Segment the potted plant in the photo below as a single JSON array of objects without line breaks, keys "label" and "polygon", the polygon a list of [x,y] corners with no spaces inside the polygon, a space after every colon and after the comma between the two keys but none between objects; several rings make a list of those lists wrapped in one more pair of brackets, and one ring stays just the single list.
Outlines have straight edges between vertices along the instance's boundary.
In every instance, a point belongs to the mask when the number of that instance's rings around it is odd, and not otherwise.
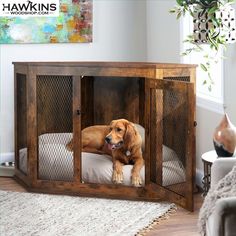
[{"label": "potted plant", "polygon": [[[193,30],[192,34],[187,37],[188,38],[183,41],[189,43],[190,46],[183,53],[183,55],[188,55],[192,52],[198,52],[203,54],[204,62],[200,63],[200,66],[208,75],[209,80],[204,80],[203,84],[207,84],[210,91],[212,86],[214,82],[211,76],[211,67],[212,63],[217,63],[218,54],[221,48],[226,49],[228,43],[233,43],[236,41],[235,12],[231,5],[236,1],[234,0],[176,0],[176,6],[170,10],[171,13],[175,13],[178,19],[182,16],[189,14],[193,17]],[[211,51],[210,53],[205,53],[204,47],[202,47],[202,44],[209,44]]]}]

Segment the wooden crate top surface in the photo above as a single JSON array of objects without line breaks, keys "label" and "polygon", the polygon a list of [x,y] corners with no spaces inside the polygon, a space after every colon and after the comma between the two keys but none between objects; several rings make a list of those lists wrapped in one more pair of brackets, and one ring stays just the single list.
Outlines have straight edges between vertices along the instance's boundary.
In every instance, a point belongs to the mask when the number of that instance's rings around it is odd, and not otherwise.
[{"label": "wooden crate top surface", "polygon": [[101,67],[122,68],[137,68],[150,69],[179,68],[194,68],[198,66],[194,64],[188,64],[168,63],[159,63],[139,62],[94,62],[96,61],[88,62],[80,62],[70,61],[72,62],[67,61],[63,62],[61,61],[59,62],[13,62],[14,65],[31,66],[43,66],[64,67]]}]

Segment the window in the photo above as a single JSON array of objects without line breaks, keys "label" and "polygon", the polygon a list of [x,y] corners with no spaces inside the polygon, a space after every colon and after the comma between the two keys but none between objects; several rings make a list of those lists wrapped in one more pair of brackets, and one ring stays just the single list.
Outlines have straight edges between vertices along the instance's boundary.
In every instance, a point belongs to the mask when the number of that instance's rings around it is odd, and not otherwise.
[{"label": "window", "polygon": [[[211,73],[214,83],[210,92],[208,86],[203,84],[204,80],[209,80],[208,75],[198,65],[197,72],[196,86],[197,94],[197,105],[217,112],[222,113],[224,105],[224,99],[223,68],[223,61],[221,58],[223,54],[221,51],[218,56],[218,63],[211,66]],[[181,42],[181,52],[183,52],[189,47],[186,43],[182,43],[185,38],[192,33],[193,25],[191,16],[185,16],[181,21],[180,28],[181,26],[181,33],[182,37]],[[183,56],[180,61],[184,63],[198,64],[202,63],[204,60],[202,53],[194,52],[187,56]],[[209,45],[200,45],[204,47],[204,52],[210,51]]]}]

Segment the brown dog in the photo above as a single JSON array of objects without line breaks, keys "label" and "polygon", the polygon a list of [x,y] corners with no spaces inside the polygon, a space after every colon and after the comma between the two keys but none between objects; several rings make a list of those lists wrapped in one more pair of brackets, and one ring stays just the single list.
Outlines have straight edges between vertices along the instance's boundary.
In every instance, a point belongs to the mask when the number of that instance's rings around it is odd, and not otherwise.
[{"label": "brown dog", "polygon": [[[91,126],[86,128],[82,130],[82,151],[100,154],[108,154],[112,156],[113,164],[113,171],[112,182],[119,184],[123,182],[123,164],[134,164],[132,171],[131,176],[132,185],[137,186],[141,185],[142,183],[140,175],[140,171],[144,163],[141,147],[142,143],[142,139],[139,133],[134,124],[124,119],[117,120],[113,120],[109,126],[103,125]],[[67,144],[67,148],[72,151],[73,145],[73,140]]]}]

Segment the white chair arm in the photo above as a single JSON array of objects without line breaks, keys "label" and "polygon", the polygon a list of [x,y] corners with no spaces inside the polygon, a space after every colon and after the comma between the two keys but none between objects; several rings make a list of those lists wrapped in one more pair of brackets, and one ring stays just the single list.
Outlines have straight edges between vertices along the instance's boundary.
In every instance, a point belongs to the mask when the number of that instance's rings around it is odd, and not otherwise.
[{"label": "white chair arm", "polygon": [[230,157],[226,157],[224,158],[219,158],[213,162],[213,164],[211,168],[211,187],[212,187],[221,179],[228,173],[232,170],[233,166],[236,165],[236,157],[228,158]]}]

